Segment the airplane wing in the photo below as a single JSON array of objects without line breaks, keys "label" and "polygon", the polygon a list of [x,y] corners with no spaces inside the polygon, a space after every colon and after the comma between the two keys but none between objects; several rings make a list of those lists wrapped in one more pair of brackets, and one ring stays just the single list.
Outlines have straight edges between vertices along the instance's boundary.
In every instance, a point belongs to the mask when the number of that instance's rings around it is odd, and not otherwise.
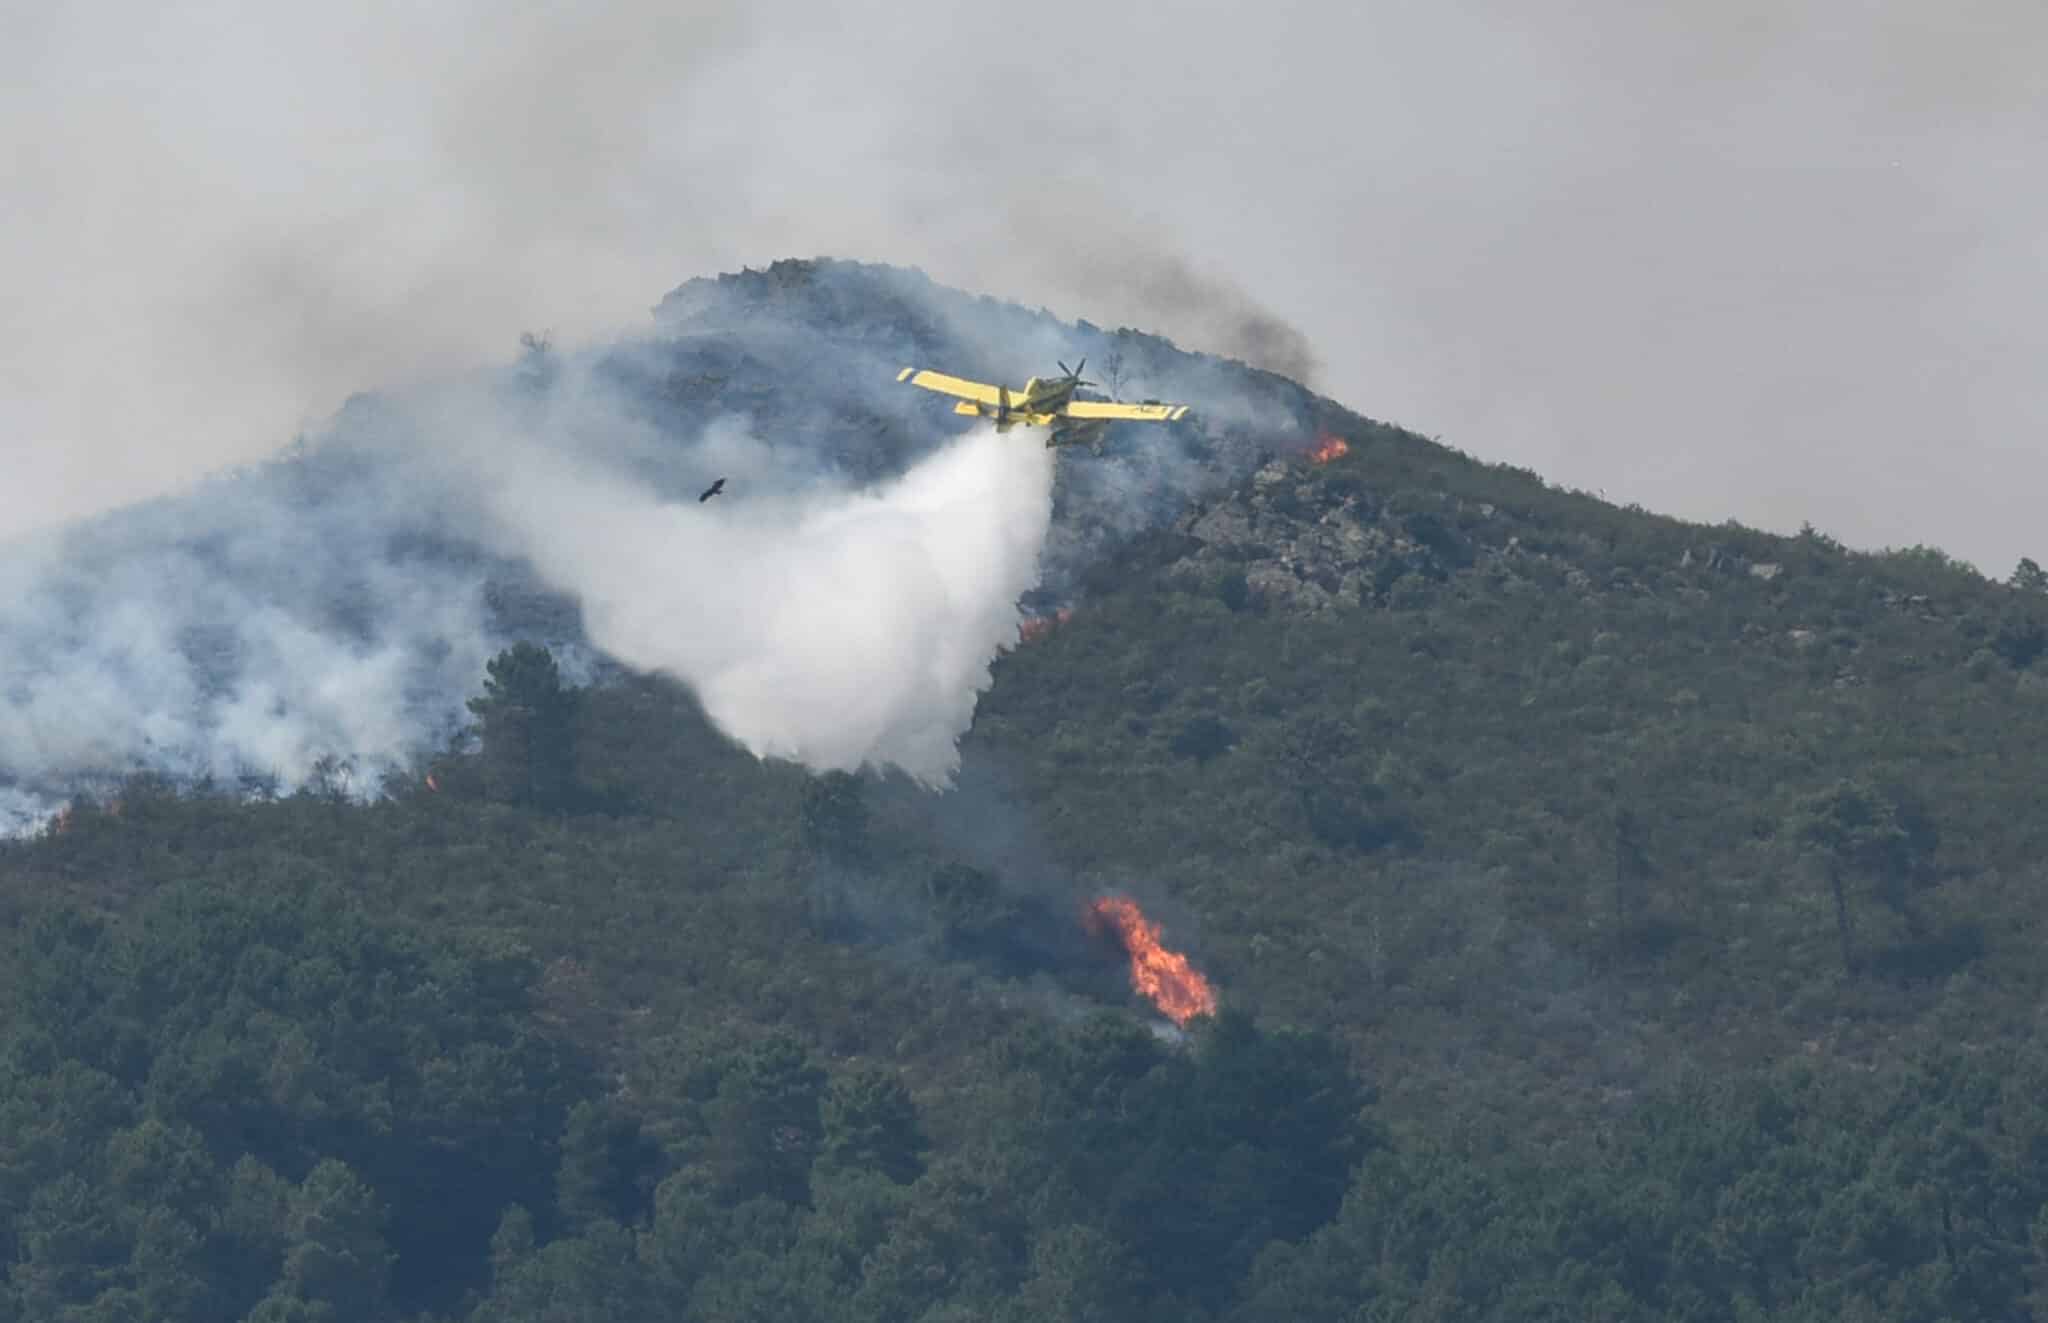
[{"label": "airplane wing", "polygon": [[1077,401],[1069,402],[1063,411],[1067,417],[1081,419],[1103,419],[1177,421],[1187,413],[1189,406],[1182,404],[1136,404],[1102,401]]},{"label": "airplane wing", "polygon": [[[928,370],[904,368],[897,379],[925,389],[993,406],[999,404],[999,388],[995,385],[972,381]],[[1013,401],[1018,398],[1022,392],[1011,391]]]}]

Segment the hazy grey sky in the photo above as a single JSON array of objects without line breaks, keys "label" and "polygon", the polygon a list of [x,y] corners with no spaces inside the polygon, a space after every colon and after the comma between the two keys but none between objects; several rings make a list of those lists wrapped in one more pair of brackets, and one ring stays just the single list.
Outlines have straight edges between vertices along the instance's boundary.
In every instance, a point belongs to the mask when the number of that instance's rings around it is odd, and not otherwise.
[{"label": "hazy grey sky", "polygon": [[677,3],[76,3],[0,0],[0,458],[0,535],[119,503],[272,449],[351,392],[510,355],[523,328],[572,339],[641,329],[660,294],[690,276],[819,253],[921,265],[939,280],[1300,368],[1312,350],[1317,386],[1355,408],[1619,501],[1790,530],[1806,519],[1858,546],[1933,542],[2002,576],[2021,554],[2048,557],[2035,506],[2047,485],[2048,9],[2037,0],[1711,0],[1656,6],[1594,0],[1547,6],[1455,0],[1231,4]]}]

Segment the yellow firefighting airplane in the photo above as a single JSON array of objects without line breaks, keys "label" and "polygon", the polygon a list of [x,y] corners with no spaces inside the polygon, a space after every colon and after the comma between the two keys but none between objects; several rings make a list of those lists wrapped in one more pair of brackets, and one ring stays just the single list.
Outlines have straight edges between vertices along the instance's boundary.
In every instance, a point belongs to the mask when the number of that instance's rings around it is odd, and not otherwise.
[{"label": "yellow firefighting airplane", "polygon": [[993,418],[998,432],[1017,426],[1050,426],[1047,448],[1086,444],[1100,453],[1105,430],[1111,420],[1179,421],[1190,406],[1149,400],[1138,404],[1075,399],[1077,388],[1096,384],[1080,380],[1085,358],[1071,371],[1060,361],[1061,378],[1030,378],[1021,391],[906,366],[896,380],[959,398],[953,409],[956,414]]}]

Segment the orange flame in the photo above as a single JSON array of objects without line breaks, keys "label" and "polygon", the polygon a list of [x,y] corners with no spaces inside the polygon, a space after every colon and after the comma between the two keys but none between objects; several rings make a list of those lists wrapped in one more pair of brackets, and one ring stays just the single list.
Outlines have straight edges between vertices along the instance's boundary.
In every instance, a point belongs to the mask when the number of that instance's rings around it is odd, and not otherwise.
[{"label": "orange flame", "polygon": [[425,785],[428,790],[432,792],[439,792],[440,786],[437,778],[434,774],[430,773],[425,777]]},{"label": "orange flame", "polygon": [[1019,623],[1019,641],[1025,643],[1036,642],[1050,634],[1054,628],[1065,624],[1071,619],[1073,612],[1072,607],[1061,607],[1052,615],[1032,617]]},{"label": "orange flame", "polygon": [[1348,442],[1341,438],[1327,433],[1319,433],[1317,444],[1307,453],[1311,463],[1321,465],[1348,454],[1349,448]]},{"label": "orange flame", "polygon": [[1132,986],[1177,1025],[1184,1026],[1196,1016],[1214,1015],[1217,1005],[1216,995],[1206,978],[1192,967],[1186,956],[1165,947],[1159,940],[1159,925],[1145,917],[1135,902],[1123,897],[1100,897],[1090,904],[1089,914],[1092,921],[1113,927],[1129,957]]}]

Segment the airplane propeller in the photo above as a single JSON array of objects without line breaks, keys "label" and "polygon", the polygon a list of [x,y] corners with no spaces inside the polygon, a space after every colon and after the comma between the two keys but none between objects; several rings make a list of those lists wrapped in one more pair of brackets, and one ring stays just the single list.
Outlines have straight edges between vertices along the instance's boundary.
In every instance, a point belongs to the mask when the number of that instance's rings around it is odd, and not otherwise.
[{"label": "airplane propeller", "polygon": [[1076,387],[1094,387],[1097,383],[1081,380],[1081,374],[1085,367],[1085,355],[1074,368],[1069,369],[1064,361],[1056,360],[1057,364]]}]

